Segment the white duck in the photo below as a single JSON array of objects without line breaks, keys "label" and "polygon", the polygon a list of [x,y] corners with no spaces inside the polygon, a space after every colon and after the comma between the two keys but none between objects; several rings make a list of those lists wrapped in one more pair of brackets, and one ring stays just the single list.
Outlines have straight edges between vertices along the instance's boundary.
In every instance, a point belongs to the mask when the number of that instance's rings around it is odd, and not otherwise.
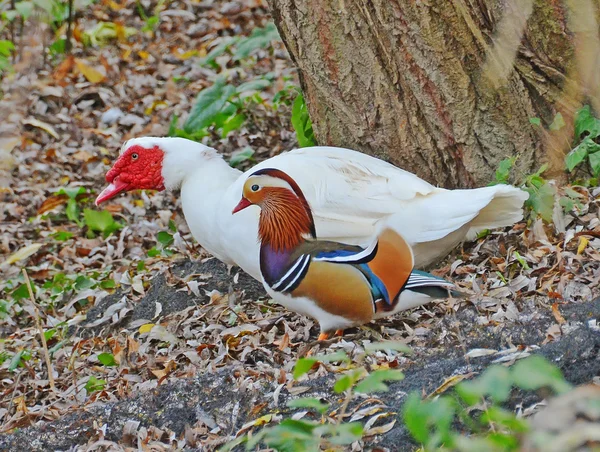
[{"label": "white duck", "polygon": [[397,230],[413,247],[416,268],[422,267],[444,256],[461,241],[474,239],[479,231],[512,225],[522,219],[522,207],[529,194],[514,186],[498,185],[474,189],[450,190],[435,187],[415,175],[376,158],[348,149],[321,146],[297,149],[266,160],[245,173],[230,167],[216,150],[199,143],[181,138],[142,137],[129,140],[122,147],[119,157],[105,178],[109,184],[96,199],[97,205],[124,191],[139,189],[172,190],[180,188],[183,212],[192,234],[202,247],[225,263],[236,264],[256,279],[260,280],[258,229],[259,209],[248,209],[236,215],[231,213],[238,202],[245,180],[250,173],[265,167],[280,169],[296,180],[312,208],[318,238],[356,245],[368,244],[384,224]]}]

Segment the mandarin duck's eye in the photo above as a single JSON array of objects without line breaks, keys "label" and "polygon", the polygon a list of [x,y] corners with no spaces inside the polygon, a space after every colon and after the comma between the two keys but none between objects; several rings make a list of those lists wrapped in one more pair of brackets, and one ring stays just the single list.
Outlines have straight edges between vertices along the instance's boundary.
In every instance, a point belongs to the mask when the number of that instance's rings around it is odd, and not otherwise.
[{"label": "mandarin duck's eye", "polygon": [[251,190],[254,192],[257,192],[259,189],[260,188],[259,185],[255,184],[251,186]]},{"label": "mandarin duck's eye", "polygon": [[132,161],[133,160],[137,160],[139,156],[137,153],[135,153],[131,154]]}]

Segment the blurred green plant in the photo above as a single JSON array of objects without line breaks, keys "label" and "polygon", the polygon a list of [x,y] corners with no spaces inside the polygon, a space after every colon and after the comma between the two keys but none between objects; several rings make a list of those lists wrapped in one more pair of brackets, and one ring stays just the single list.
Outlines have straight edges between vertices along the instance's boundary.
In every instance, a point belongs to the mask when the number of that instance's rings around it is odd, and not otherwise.
[{"label": "blurred green plant", "polygon": [[0,75],[3,75],[4,73],[12,71],[12,65],[10,59],[12,54],[15,49],[13,42],[9,40],[0,40]]},{"label": "blurred green plant", "polygon": [[[152,248],[148,252],[148,257],[155,257],[159,256],[168,257],[172,256],[175,252],[169,248],[174,242],[174,235],[172,235],[178,231],[175,224],[171,219],[169,222],[169,231],[162,231],[158,232],[156,239],[158,244]],[[142,268],[138,267],[138,271],[142,270],[143,266],[142,262]]]},{"label": "blurred green plant", "polygon": [[303,94],[299,93],[295,99],[293,104],[292,111],[291,121],[297,136],[298,143],[300,147],[307,147],[314,146],[316,143],[313,130],[312,125],[304,99]]},{"label": "blurred green plant", "polygon": [[249,57],[256,51],[268,47],[274,41],[282,41],[273,22],[269,22],[264,28],[256,27],[248,37],[225,37],[214,47],[210,51],[200,62],[201,65],[218,69],[219,65],[216,61],[217,58],[226,54],[230,55],[232,61],[236,62]]},{"label": "blurred green plant", "polygon": [[[334,422],[324,415],[330,408],[329,404],[315,398],[302,398],[289,401],[287,407],[308,409],[316,412],[323,417],[322,422],[316,422],[303,420],[285,419],[276,426],[264,428],[256,434],[242,436],[224,446],[220,451],[229,451],[244,443],[246,450],[255,449],[261,442],[278,451],[297,452],[322,450],[322,447],[331,447],[350,444],[363,438],[363,425],[358,422],[343,422],[349,404],[358,393],[367,394],[387,391],[388,387],[384,382],[401,380],[405,377],[401,371],[393,369],[381,369],[369,372],[363,364],[367,355],[383,350],[393,350],[410,354],[410,350],[403,342],[385,341],[366,345],[364,351],[353,363],[346,353],[341,351],[330,354],[298,359],[293,371],[294,379],[298,379],[309,372],[318,363],[346,363],[347,370],[337,378],[332,390],[338,394],[344,394],[344,399],[335,416],[338,421]],[[261,419],[270,420],[272,416],[268,415]]]},{"label": "blurred green plant", "polygon": [[529,429],[529,422],[502,406],[510,397],[513,387],[528,391],[549,388],[556,394],[563,394],[573,388],[564,379],[559,369],[544,358],[536,355],[520,360],[510,368],[500,365],[494,365],[485,370],[483,374],[474,380],[458,383],[453,395],[443,395],[435,399],[422,399],[420,394],[416,392],[410,394],[403,408],[403,417],[405,424],[413,437],[427,451],[442,448],[446,450],[467,451],[481,450],[492,451],[515,451],[520,449],[520,439]]},{"label": "blurred green plant", "polygon": [[259,93],[273,83],[273,74],[269,74],[235,86],[227,83],[227,78],[223,75],[219,76],[213,85],[202,90],[198,95],[190,113],[182,128],[178,126],[178,116],[173,116],[168,133],[169,136],[177,136],[199,141],[210,134],[210,128],[216,131],[224,138],[231,132],[243,126],[248,116],[244,112],[248,110],[248,103],[263,103],[264,101]]},{"label": "blurred green plant", "polygon": [[565,158],[565,164],[568,172],[572,172],[576,169],[581,169],[587,172],[593,178],[589,181],[589,185],[597,185],[600,174],[600,119],[593,116],[589,105],[586,105],[577,112],[574,123],[575,131],[575,138],[577,145],[569,152]]}]

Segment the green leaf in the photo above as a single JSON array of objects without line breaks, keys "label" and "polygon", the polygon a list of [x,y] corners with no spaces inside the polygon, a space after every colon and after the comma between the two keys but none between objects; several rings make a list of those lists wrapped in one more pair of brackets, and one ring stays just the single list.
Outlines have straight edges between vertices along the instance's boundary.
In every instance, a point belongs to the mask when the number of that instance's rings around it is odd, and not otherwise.
[{"label": "green leaf", "polygon": [[[246,120],[246,116],[240,113],[230,117],[225,122],[222,127],[221,132],[221,137],[224,138],[231,132],[238,129],[243,125]],[[254,153],[254,151],[251,152]]]},{"label": "green leaf", "polygon": [[600,150],[593,153],[589,154],[588,159],[589,157],[589,163],[591,168],[593,172],[596,177],[600,176]]},{"label": "green leaf", "polygon": [[357,384],[355,388],[356,391],[361,393],[384,392],[388,390],[388,386],[383,382],[388,381],[398,381],[404,379],[404,375],[401,371],[393,369],[381,369],[373,372]]},{"label": "green leaf", "polygon": [[82,227],[82,224],[79,219],[80,214],[80,210],[76,200],[74,199],[69,199],[67,203],[66,209],[65,211],[67,218],[71,221],[75,222],[78,226]]},{"label": "green leaf", "polygon": [[95,231],[102,232],[104,236],[108,236],[113,232],[122,228],[121,224],[115,221],[111,213],[106,210],[100,211],[89,209],[84,209],[84,222],[90,230]]},{"label": "green leaf", "polygon": [[549,127],[549,130],[556,131],[560,130],[561,128],[565,126],[565,122],[563,117],[561,113],[559,111],[555,116],[552,122]]},{"label": "green leaf", "polygon": [[520,254],[518,251],[515,251],[514,250],[513,255],[517,261],[518,261],[522,268],[526,270],[530,269],[530,268],[526,261]]},{"label": "green leaf", "polygon": [[330,404],[325,403],[320,400],[316,398],[299,398],[301,399],[296,399],[288,401],[287,406],[291,408],[305,408],[312,409],[320,413],[320,414],[324,414],[328,408]]},{"label": "green leaf", "polygon": [[53,329],[46,330],[44,333],[44,337],[46,341],[50,341],[55,335],[57,331],[55,328],[51,328]]},{"label": "green leaf", "polygon": [[308,111],[302,94],[299,94],[294,101],[292,108],[292,114],[291,121],[296,133],[297,139],[300,147],[307,147],[315,145],[314,135]]},{"label": "green leaf", "polygon": [[[21,300],[29,297],[28,287],[24,284],[20,284],[11,294],[12,296],[15,301],[19,301]],[[34,288],[35,290],[35,285]]]},{"label": "green leaf", "polygon": [[157,241],[164,247],[166,247],[172,244],[174,240],[173,235],[165,231],[159,231],[157,235]]},{"label": "green leaf", "polygon": [[34,6],[32,2],[30,1],[23,1],[15,3],[15,9],[24,20],[27,20],[30,15],[32,14]]},{"label": "green leaf", "polygon": [[159,256],[161,253],[162,252],[155,247],[154,247],[147,251],[148,256],[152,258],[153,257]]},{"label": "green leaf", "polygon": [[294,380],[305,374],[309,371],[316,362],[332,362],[343,361],[348,362],[349,360],[348,356],[344,351],[339,351],[331,354],[319,355],[308,358],[301,358],[297,361],[293,372]]},{"label": "green leaf", "polygon": [[512,384],[509,371],[505,366],[496,365],[488,368],[481,376],[474,380],[460,383],[456,388],[456,391],[465,402],[470,405],[474,405],[481,401],[482,398],[489,395],[495,403],[502,402],[508,399],[512,388]]},{"label": "green leaf", "polygon": [[176,135],[178,128],[178,123],[179,117],[175,114],[173,114],[173,115],[170,122],[169,127],[167,134],[167,136],[171,137],[176,136]]},{"label": "green leaf", "polygon": [[377,351],[386,351],[391,350],[400,352],[408,354],[412,354],[411,348],[407,346],[404,342],[400,341],[381,341],[368,344],[364,347],[366,353],[373,353]]},{"label": "green leaf", "polygon": [[[406,426],[413,437],[420,443],[427,445],[426,450],[434,450],[438,445],[450,441],[450,428],[455,416],[456,406],[450,397],[441,397],[434,401],[422,400],[417,392],[413,392],[408,397],[403,407],[403,419]],[[436,431],[435,435],[431,432],[434,427]]]},{"label": "green leaf", "polygon": [[234,38],[228,37],[210,51],[204,58],[200,60],[200,66],[212,66],[214,63],[216,58],[224,54],[234,43],[238,41],[238,37]]},{"label": "green leaf", "polygon": [[52,236],[55,240],[60,241],[64,241],[68,240],[72,238],[74,234],[70,232],[66,231],[58,231],[54,233],[53,232]]},{"label": "green leaf", "polygon": [[20,350],[19,352],[14,355],[9,365],[8,370],[8,371],[12,372],[16,370],[17,367],[21,364],[23,357],[25,353],[25,350]]},{"label": "green leaf", "polygon": [[112,279],[106,279],[108,280],[101,281],[99,284],[102,289],[112,289],[116,287],[116,282]]},{"label": "green leaf", "polygon": [[541,126],[541,122],[540,118],[536,117],[531,117],[533,118],[529,118],[529,121],[532,125]]},{"label": "green leaf", "polygon": [[524,390],[535,390],[544,387],[549,387],[559,394],[563,393],[569,390],[571,386],[564,378],[560,370],[543,357],[538,355],[533,355],[517,362],[511,369],[511,376],[514,384]]},{"label": "green leaf", "polygon": [[494,423],[499,424],[513,431],[522,433],[528,430],[528,424],[526,420],[518,418],[513,412],[502,408],[498,406],[490,406],[482,415],[482,421],[486,423]]},{"label": "green leaf", "polygon": [[589,104],[580,109],[577,113],[574,121],[575,131],[574,130],[576,140],[583,140],[585,137],[594,138],[600,135],[600,121],[592,115]]},{"label": "green leaf", "polygon": [[361,439],[363,434],[363,426],[358,422],[350,422],[352,423],[331,424],[320,426],[315,429],[315,434],[329,435],[328,442],[338,445],[347,445],[352,443]]},{"label": "green leaf", "polygon": [[86,193],[86,189],[83,187],[62,187],[55,193],[59,195],[62,194],[68,195],[66,196],[70,199],[76,200],[74,199],[76,199],[78,195]]},{"label": "green leaf", "polygon": [[184,131],[188,133],[192,133],[211,125],[219,113],[223,108],[231,95],[235,92],[235,87],[226,84],[226,77],[220,76],[213,85],[201,91],[198,95],[189,116],[184,125]]},{"label": "green leaf", "polygon": [[277,426],[270,428],[266,428],[249,439],[246,445],[246,450],[253,450],[262,441],[269,446],[277,450],[284,452],[295,452],[314,451],[318,450],[319,442],[319,437],[313,433],[319,425],[301,420],[285,419]]},{"label": "green leaf", "polygon": [[12,51],[14,51],[15,47],[12,41],[6,40],[0,40],[0,55],[7,57],[11,55]]},{"label": "green leaf", "polygon": [[587,140],[591,141],[588,136],[583,142],[567,154],[565,158],[565,162],[567,169],[570,173],[573,169],[584,161],[588,154],[588,145],[584,144]]},{"label": "green leaf", "polygon": [[88,289],[93,287],[97,284],[94,280],[82,275],[78,275],[75,281],[74,288],[77,290],[83,290]]},{"label": "green leaf", "polygon": [[236,49],[233,55],[233,60],[237,61],[248,56],[257,49],[267,47],[273,40],[281,40],[276,27],[271,21],[263,28],[255,28],[249,37],[240,40],[237,44]]},{"label": "green leaf", "polygon": [[354,384],[355,380],[350,373],[348,373],[337,379],[335,383],[333,388],[336,393],[340,393],[344,392],[350,388]]},{"label": "green leaf", "polygon": [[241,84],[236,88],[236,92],[238,95],[248,91],[261,91],[268,87],[272,84],[272,81],[268,80],[264,78],[257,78]]},{"label": "green leaf", "polygon": [[309,372],[313,365],[319,361],[313,358],[300,358],[296,363],[293,373],[293,378],[296,379]]},{"label": "green leaf", "polygon": [[62,38],[63,39],[58,39],[51,44],[48,48],[52,55],[64,54],[66,49],[66,39]]},{"label": "green leaf", "polygon": [[112,353],[102,353],[98,355],[98,359],[102,365],[109,367],[118,365]]},{"label": "green leaf", "polygon": [[551,222],[553,213],[556,189],[539,176],[534,175],[529,178],[528,185],[524,188],[530,195],[529,199],[525,201],[525,206],[529,208],[534,212],[539,215],[547,222]]},{"label": "green leaf", "polygon": [[510,175],[510,171],[512,168],[516,160],[516,157],[510,157],[512,158],[507,158],[501,161],[499,164],[495,174],[496,181],[500,183],[507,183]]},{"label": "green leaf", "polygon": [[84,388],[85,388],[88,393],[89,394],[93,392],[98,391],[104,389],[104,388],[106,384],[106,380],[96,378],[95,376],[90,376]]},{"label": "green leaf", "polygon": [[233,168],[248,160],[252,160],[255,152],[253,149],[248,146],[241,151],[233,154],[229,163]]}]

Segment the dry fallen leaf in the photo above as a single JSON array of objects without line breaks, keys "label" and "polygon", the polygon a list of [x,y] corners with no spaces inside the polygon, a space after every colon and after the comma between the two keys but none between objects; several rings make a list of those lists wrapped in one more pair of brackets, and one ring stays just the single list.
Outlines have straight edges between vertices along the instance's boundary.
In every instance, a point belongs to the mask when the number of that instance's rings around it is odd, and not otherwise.
[{"label": "dry fallen leaf", "polygon": [[78,69],[84,76],[89,82],[96,84],[101,82],[105,79],[105,75],[101,72],[91,66],[85,61],[81,59],[75,59],[75,62]]},{"label": "dry fallen leaf", "polygon": [[1,266],[9,265],[13,264],[19,261],[26,259],[37,252],[44,244],[38,243],[33,243],[22,248],[7,258],[5,262]]},{"label": "dry fallen leaf", "polygon": [[34,118],[28,118],[23,121],[23,124],[32,126],[40,129],[46,132],[53,137],[57,139],[59,139],[59,135],[51,125],[42,121],[38,120]]}]

